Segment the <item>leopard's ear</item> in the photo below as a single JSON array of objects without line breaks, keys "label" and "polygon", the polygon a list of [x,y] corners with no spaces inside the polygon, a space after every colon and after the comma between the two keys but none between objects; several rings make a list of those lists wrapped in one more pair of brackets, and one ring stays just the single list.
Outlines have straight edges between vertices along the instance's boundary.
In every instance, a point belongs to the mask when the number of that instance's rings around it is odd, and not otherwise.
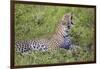
[{"label": "leopard's ear", "polygon": [[73,13],[71,13],[73,12],[69,13],[71,21],[73,18]]},{"label": "leopard's ear", "polygon": [[73,14],[71,12],[71,21],[73,18]]},{"label": "leopard's ear", "polygon": [[70,13],[71,24],[75,24],[73,22],[73,13]]}]

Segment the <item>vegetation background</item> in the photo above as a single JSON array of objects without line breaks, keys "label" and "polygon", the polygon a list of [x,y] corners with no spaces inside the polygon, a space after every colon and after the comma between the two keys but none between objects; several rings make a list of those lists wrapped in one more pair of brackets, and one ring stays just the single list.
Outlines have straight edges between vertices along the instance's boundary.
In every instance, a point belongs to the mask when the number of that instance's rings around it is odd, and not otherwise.
[{"label": "vegetation background", "polygon": [[95,38],[94,36],[95,32],[94,28],[95,24],[94,16],[95,16],[94,8],[90,8],[76,7],[58,6],[37,5],[21,4],[16,4],[15,7],[15,41],[22,40],[32,40],[32,39],[40,37],[45,35],[46,36],[48,37],[50,33],[54,32],[56,26],[60,21],[62,17],[65,13],[73,13],[74,26],[73,27],[70,32],[70,35],[72,38],[73,43],[81,47],[81,49],[79,53],[75,54],[71,53],[67,50],[63,49],[58,50],[60,51],[55,51],[51,53],[45,52],[46,53],[40,52],[34,52],[30,55],[26,55],[22,56],[20,54],[16,54],[15,52],[15,65],[26,65],[43,64],[50,64],[57,63],[80,62],[94,61],[94,56],[95,58],[94,51],[94,42]]}]

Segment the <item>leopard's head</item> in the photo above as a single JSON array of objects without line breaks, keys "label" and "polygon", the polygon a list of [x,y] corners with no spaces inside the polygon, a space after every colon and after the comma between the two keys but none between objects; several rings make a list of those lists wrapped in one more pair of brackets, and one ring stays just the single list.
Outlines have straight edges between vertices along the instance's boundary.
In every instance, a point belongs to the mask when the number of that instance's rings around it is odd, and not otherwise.
[{"label": "leopard's head", "polygon": [[62,21],[62,25],[65,27],[67,31],[70,30],[73,25],[73,19],[72,21],[73,17],[71,13],[67,13],[63,16]]}]

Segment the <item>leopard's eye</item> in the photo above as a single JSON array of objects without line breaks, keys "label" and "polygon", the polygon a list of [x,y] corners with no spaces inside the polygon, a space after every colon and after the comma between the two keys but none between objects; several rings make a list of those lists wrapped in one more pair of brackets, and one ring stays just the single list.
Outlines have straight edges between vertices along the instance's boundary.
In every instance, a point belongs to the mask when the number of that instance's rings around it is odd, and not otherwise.
[{"label": "leopard's eye", "polygon": [[74,24],[72,20],[71,22],[72,26]]},{"label": "leopard's eye", "polygon": [[62,25],[66,25],[66,23],[64,22],[62,22]]}]

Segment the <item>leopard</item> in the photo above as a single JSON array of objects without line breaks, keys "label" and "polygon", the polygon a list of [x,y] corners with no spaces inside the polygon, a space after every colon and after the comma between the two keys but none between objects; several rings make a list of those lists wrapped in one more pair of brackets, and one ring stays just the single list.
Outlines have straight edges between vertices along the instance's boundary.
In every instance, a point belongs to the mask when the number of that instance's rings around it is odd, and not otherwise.
[{"label": "leopard", "polygon": [[53,34],[49,39],[44,38],[40,38],[39,40],[39,38],[31,40],[21,41],[16,41],[15,44],[16,52],[23,54],[24,53],[29,53],[33,51],[39,51],[46,52],[51,50],[52,52],[52,50],[61,48],[65,49],[69,50],[67,49],[72,49],[74,46],[72,42],[71,37],[69,34],[69,32],[73,26],[73,23],[74,25],[72,18],[73,20],[73,18],[72,14],[68,13],[67,13],[65,14],[64,14],[62,18],[59,22],[54,33]]}]

